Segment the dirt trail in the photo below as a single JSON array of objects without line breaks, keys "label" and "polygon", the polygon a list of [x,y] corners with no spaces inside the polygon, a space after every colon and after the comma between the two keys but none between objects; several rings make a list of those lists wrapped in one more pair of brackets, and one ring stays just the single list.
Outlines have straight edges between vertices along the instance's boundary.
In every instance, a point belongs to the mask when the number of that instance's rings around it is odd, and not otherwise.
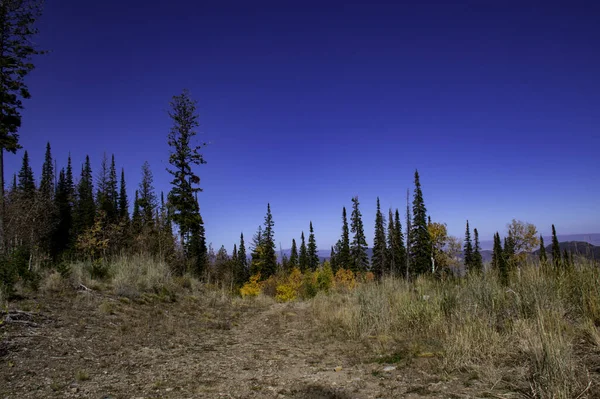
[{"label": "dirt trail", "polygon": [[42,296],[15,302],[10,307],[29,311],[21,322],[5,322],[0,328],[0,398],[316,398],[376,398],[469,397],[472,389],[456,379],[435,377],[411,366],[383,372],[384,365],[367,361],[363,347],[321,336],[314,326],[307,303],[287,304],[232,304],[228,301],[184,298],[170,304],[152,298],[136,303],[96,293],[79,293],[74,296]]}]

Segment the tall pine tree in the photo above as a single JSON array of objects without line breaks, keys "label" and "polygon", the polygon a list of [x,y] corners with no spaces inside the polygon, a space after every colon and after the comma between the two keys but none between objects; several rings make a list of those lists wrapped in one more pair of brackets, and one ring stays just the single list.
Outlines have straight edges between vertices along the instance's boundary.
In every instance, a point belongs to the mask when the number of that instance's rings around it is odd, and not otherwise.
[{"label": "tall pine tree", "polygon": [[179,227],[180,239],[186,254],[194,263],[196,274],[201,275],[207,264],[207,251],[204,226],[196,193],[201,190],[199,186],[200,178],[194,172],[191,167],[207,163],[199,151],[204,144],[196,146],[191,143],[196,135],[195,129],[199,126],[195,100],[191,99],[188,91],[184,90],[180,96],[174,96],[170,104],[171,108],[169,115],[172,120],[173,124],[168,136],[168,143],[171,148],[169,162],[172,168],[166,170],[173,176],[172,185],[168,200],[172,210],[172,219]]},{"label": "tall pine tree", "polygon": [[121,173],[120,186],[118,200],[118,210],[120,220],[128,223],[129,219],[129,205],[126,185],[124,169],[122,167]]},{"label": "tall pine tree", "polygon": [[248,281],[249,277],[249,271],[247,261],[247,256],[245,247],[244,236],[242,232],[240,235],[240,243],[238,251],[238,260],[236,276],[236,282],[240,285]]},{"label": "tall pine tree", "polygon": [[41,177],[39,190],[42,197],[47,200],[51,200],[53,198],[55,190],[54,185],[54,168],[53,161],[51,153],[51,147],[49,141],[46,147],[46,151],[44,161],[42,168],[42,172]]},{"label": "tall pine tree", "polygon": [[466,228],[464,244],[463,248],[464,260],[465,272],[470,272],[473,267],[474,258],[473,255],[473,247],[471,238],[471,234],[468,219],[466,223]]},{"label": "tall pine tree", "polygon": [[373,273],[378,278],[382,278],[387,262],[386,256],[387,252],[385,228],[385,221],[381,211],[379,196],[377,199],[377,206],[375,222],[375,228],[373,246],[373,252],[371,266]]},{"label": "tall pine tree", "polygon": [[118,184],[114,153],[111,158],[111,164],[109,172],[108,185],[108,189],[107,193],[110,206],[107,213],[108,220],[112,223],[117,222],[119,218],[119,203]]},{"label": "tall pine tree", "polygon": [[472,231],[474,231],[474,244],[473,259],[473,263],[472,270],[480,274],[483,270],[483,261],[481,253],[481,248],[480,246],[478,230],[476,228]]},{"label": "tall pine tree", "polygon": [[74,211],[74,227],[76,236],[80,235],[93,225],[95,216],[96,208],[93,192],[93,178],[91,165],[89,156],[86,156],[86,160],[81,172],[81,176],[77,188],[77,199]]},{"label": "tall pine tree", "polygon": [[347,269],[351,268],[352,263],[350,253],[350,249],[349,228],[347,218],[346,208],[343,206],[342,219],[342,233],[341,238],[339,241],[339,247],[337,255],[337,264],[339,268],[343,268]]},{"label": "tall pine tree", "polygon": [[301,243],[299,255],[299,267],[300,269],[303,273],[308,270],[309,266],[309,263],[307,250],[304,233],[302,231],[301,236]]},{"label": "tall pine tree", "polygon": [[432,245],[430,236],[427,225],[427,220],[426,209],[423,197],[418,171],[415,171],[414,180],[415,188],[413,198],[413,215],[411,229],[411,238],[410,254],[413,273],[417,275],[427,273],[431,271],[432,251]]},{"label": "tall pine tree", "polygon": [[24,194],[25,198],[32,199],[36,189],[34,175],[30,163],[28,153],[29,152],[25,151],[22,160],[22,165],[18,175],[18,185],[17,187],[20,193]]},{"label": "tall pine tree", "polygon": [[320,263],[318,253],[314,231],[313,226],[311,220],[309,230],[309,236],[307,249],[308,263],[308,268],[313,271],[317,269]]},{"label": "tall pine tree", "polygon": [[154,216],[157,205],[157,198],[154,190],[153,181],[153,176],[148,162],[146,160],[142,167],[142,179],[139,185],[138,192],[139,193],[138,204],[141,217],[141,222],[143,227],[152,227],[154,224]]},{"label": "tall pine tree", "polygon": [[55,206],[58,212],[57,224],[53,232],[51,251],[52,257],[56,260],[69,248],[72,240],[71,234],[72,224],[72,206],[70,200],[70,190],[68,186],[65,170],[63,168],[59,174],[55,197]]},{"label": "tall pine tree", "polygon": [[297,245],[295,239],[292,239],[291,254],[290,252],[289,265],[290,269],[292,269],[298,267],[298,252]]},{"label": "tall pine tree", "polygon": [[270,204],[268,204],[267,211],[264,222],[264,233],[262,237],[263,255],[262,253],[263,258],[261,276],[266,279],[277,272],[277,258],[275,250],[276,247],[274,239],[274,223],[271,211]]},{"label": "tall pine tree", "polygon": [[369,265],[367,250],[367,246],[362,219],[361,213],[359,209],[359,205],[358,196],[352,198],[353,208],[351,219],[351,230],[354,235],[350,248],[351,263],[350,266],[351,270],[355,272],[363,272],[367,270]]},{"label": "tall pine tree", "polygon": [[407,261],[407,253],[400,218],[399,210],[396,208],[394,218],[394,231],[393,235],[394,241],[394,257],[396,266],[395,269],[395,273],[398,273],[399,276],[404,269],[405,272]]}]

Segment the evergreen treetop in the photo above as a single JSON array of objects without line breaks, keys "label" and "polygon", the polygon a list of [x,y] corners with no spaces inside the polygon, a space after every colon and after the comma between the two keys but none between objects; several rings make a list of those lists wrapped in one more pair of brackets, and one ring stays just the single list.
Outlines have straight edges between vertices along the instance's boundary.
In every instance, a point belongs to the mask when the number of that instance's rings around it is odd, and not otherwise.
[{"label": "evergreen treetop", "polygon": [[363,272],[368,269],[369,263],[367,251],[367,245],[363,227],[362,216],[359,207],[359,201],[357,196],[352,198],[353,208],[351,219],[351,230],[354,235],[350,248],[351,263],[350,267],[353,272]]},{"label": "evergreen treetop", "polygon": [[308,262],[308,266],[309,270],[315,271],[318,267],[320,263],[317,248],[312,222],[311,220],[309,230],[309,236],[307,250]]},{"label": "evergreen treetop", "polygon": [[385,221],[381,211],[379,196],[377,199],[377,206],[375,222],[375,228],[373,246],[373,253],[371,267],[373,272],[377,278],[382,278],[387,262],[386,256],[387,250],[385,228]]},{"label": "evergreen treetop", "polygon": [[410,239],[411,244],[410,249],[411,264],[413,272],[415,275],[431,272],[432,250],[431,240],[427,226],[427,221],[426,208],[424,202],[418,171],[415,171],[414,180],[415,187],[414,191],[412,207],[413,213],[411,228]]}]

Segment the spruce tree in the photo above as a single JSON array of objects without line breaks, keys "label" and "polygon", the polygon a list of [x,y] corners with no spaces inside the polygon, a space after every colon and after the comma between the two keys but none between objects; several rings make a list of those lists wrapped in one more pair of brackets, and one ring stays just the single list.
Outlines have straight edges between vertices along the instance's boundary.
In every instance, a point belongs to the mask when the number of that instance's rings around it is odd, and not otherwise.
[{"label": "spruce tree", "polygon": [[267,212],[264,223],[264,231],[262,243],[263,247],[263,257],[261,277],[266,279],[277,272],[277,258],[275,250],[276,247],[274,239],[274,223],[270,207],[268,203]]},{"label": "spruce tree", "polygon": [[376,277],[379,279],[383,276],[387,262],[386,257],[387,249],[386,244],[385,221],[380,208],[380,201],[378,196],[377,201],[377,206],[375,222],[375,228],[373,246],[373,252],[371,265],[371,269]]},{"label": "spruce tree", "polygon": [[75,204],[75,196],[76,198],[75,190],[75,186],[73,176],[72,165],[72,161],[69,153],[68,160],[65,175],[66,186],[70,203],[72,208]]},{"label": "spruce tree", "polygon": [[301,243],[299,257],[299,265],[300,271],[304,273],[308,270],[309,264],[308,256],[304,233],[302,231],[301,236]]},{"label": "spruce tree", "polygon": [[249,278],[249,272],[248,268],[246,251],[243,233],[240,233],[240,243],[238,251],[238,260],[236,278],[237,284],[241,285],[246,282]]},{"label": "spruce tree", "polygon": [[53,161],[51,153],[51,147],[49,141],[46,147],[46,151],[44,161],[42,168],[42,172],[41,177],[39,190],[42,198],[49,200],[53,198],[55,189],[54,184],[54,168]]},{"label": "spruce tree", "polygon": [[540,263],[543,265],[545,265],[547,261],[547,256],[545,247],[544,242],[543,236],[541,234],[540,236],[540,240],[539,257]]},{"label": "spruce tree", "polygon": [[493,245],[492,262],[492,269],[496,269],[498,270],[500,269],[500,265],[502,258],[502,245],[500,237],[498,232],[497,231],[494,235]]},{"label": "spruce tree", "polygon": [[29,152],[25,151],[23,157],[22,162],[22,166],[19,172],[18,177],[18,185],[17,187],[20,192],[25,195],[25,199],[32,199],[36,189],[34,177],[32,169],[30,165],[28,153]]},{"label": "spruce tree", "polygon": [[170,104],[171,108],[169,115],[174,123],[168,135],[168,143],[171,148],[169,162],[172,167],[166,170],[173,176],[171,192],[167,198],[172,210],[172,220],[179,226],[180,240],[189,259],[194,256],[197,270],[203,269],[206,264],[206,241],[204,236],[205,232],[198,201],[195,195],[201,190],[199,186],[200,178],[194,172],[191,167],[207,163],[198,151],[203,145],[195,146],[192,142],[196,135],[195,129],[199,126],[195,100],[191,99],[188,91],[184,90],[180,96],[174,96]]},{"label": "spruce tree", "polygon": [[401,271],[406,271],[407,258],[407,254],[402,226],[400,219],[399,209],[395,209],[394,230],[394,257],[396,265],[395,272],[401,275]]},{"label": "spruce tree", "polygon": [[556,231],[554,224],[552,226],[552,253],[553,263],[556,269],[560,268],[561,263],[561,254],[559,240],[558,242]]},{"label": "spruce tree", "polygon": [[509,231],[508,236],[504,239],[503,258],[504,262],[503,262],[505,266],[507,271],[509,271],[513,269],[515,265],[514,260],[515,262],[515,254],[516,254],[514,238]]},{"label": "spruce tree", "polygon": [[472,270],[478,273],[484,272],[483,271],[483,263],[480,246],[478,230],[476,228],[472,231],[474,231],[474,242],[473,261],[473,265]]},{"label": "spruce tree", "polygon": [[77,200],[74,212],[74,228],[77,236],[81,234],[89,228],[93,226],[95,217],[96,206],[93,193],[93,177],[89,156],[86,156],[86,160],[81,172],[81,176],[77,188]]},{"label": "spruce tree", "polygon": [[114,153],[111,158],[111,164],[109,173],[108,186],[108,198],[110,203],[110,207],[108,208],[107,217],[110,222],[115,222],[120,218],[118,206],[119,207],[118,183]]},{"label": "spruce tree", "polygon": [[337,260],[338,267],[347,269],[351,268],[352,263],[350,253],[350,247],[349,230],[346,209],[347,208],[343,207],[342,220],[342,233],[341,238],[339,242],[339,248]]},{"label": "spruce tree", "polygon": [[118,200],[118,209],[119,217],[122,221],[129,222],[129,205],[125,177],[124,169],[122,167],[121,173],[120,186]]},{"label": "spruce tree", "polygon": [[[500,251],[499,255],[498,268],[500,280],[503,285],[508,285],[509,281],[509,259],[506,255],[511,253],[514,249],[511,248],[512,244],[510,238],[504,238],[504,248],[500,247],[499,249]],[[498,233],[498,241],[500,244],[500,237]]]},{"label": "spruce tree", "polygon": [[334,246],[331,246],[330,257],[329,261],[330,265],[331,268],[334,274],[336,273],[338,269],[337,262],[337,255]]},{"label": "spruce tree", "polygon": [[65,170],[63,168],[59,174],[55,197],[54,199],[56,208],[58,212],[58,217],[57,224],[53,232],[51,250],[51,254],[55,260],[69,248],[72,239],[71,235],[72,223],[72,208],[70,200],[70,190],[68,186]]},{"label": "spruce tree", "polygon": [[309,236],[307,249],[308,263],[308,267],[311,271],[315,271],[318,267],[320,263],[314,232],[312,222],[311,220],[309,230]]},{"label": "spruce tree", "polygon": [[411,229],[411,240],[410,253],[412,269],[415,275],[427,273],[431,271],[432,250],[431,238],[427,226],[427,221],[426,208],[424,202],[418,171],[415,171],[414,180],[415,187],[413,198],[413,215]]},{"label": "spruce tree", "polygon": [[142,224],[142,218],[139,205],[139,194],[137,189],[135,192],[134,201],[134,203],[131,224],[132,231],[135,236],[141,232]]},{"label": "spruce tree", "polygon": [[390,275],[396,275],[396,266],[397,262],[394,251],[395,247],[395,240],[394,236],[395,232],[394,221],[394,216],[390,207],[388,215],[387,240],[387,255],[386,255],[388,270],[389,268]]},{"label": "spruce tree", "polygon": [[0,252],[4,251],[5,236],[4,231],[5,202],[4,161],[4,151],[15,154],[20,147],[18,132],[21,126],[23,104],[23,100],[30,98],[30,93],[25,81],[28,74],[34,69],[33,56],[45,53],[36,47],[34,38],[39,31],[34,26],[42,11],[42,3],[34,0],[3,0],[0,4],[0,126]]},{"label": "spruce tree", "polygon": [[292,239],[291,254],[290,252],[289,265],[290,269],[292,269],[298,267],[298,252],[297,245],[295,239]]},{"label": "spruce tree", "polygon": [[466,223],[466,228],[464,244],[463,250],[464,256],[464,264],[466,272],[470,272],[473,267],[474,260],[473,253],[473,249],[469,224],[468,219]]},{"label": "spruce tree", "polygon": [[253,237],[252,246],[250,272],[251,275],[255,275],[261,272],[261,278],[264,278],[263,273],[264,252],[263,237],[262,225],[259,225],[257,231]]},{"label": "spruce tree", "polygon": [[98,209],[104,212],[107,218],[114,214],[113,205],[110,195],[109,179],[110,173],[107,156],[104,152],[97,179],[97,189],[96,200]]},{"label": "spruce tree", "polygon": [[146,160],[142,167],[142,179],[139,185],[138,191],[139,193],[138,204],[141,217],[142,227],[151,227],[154,223],[154,215],[157,205],[157,200],[153,184],[153,176],[148,162]]},{"label": "spruce tree", "polygon": [[407,188],[406,203],[406,258],[405,275],[405,279],[408,280],[410,275],[411,265],[411,260],[410,251],[412,247],[412,238],[411,234],[412,230],[412,224],[410,208],[409,197],[409,191]]},{"label": "spruce tree", "polygon": [[351,230],[354,235],[350,248],[350,252],[351,260],[350,267],[353,272],[363,272],[367,270],[369,265],[367,250],[367,245],[362,220],[362,216],[359,207],[358,197],[356,196],[352,198],[353,208],[351,219]]}]

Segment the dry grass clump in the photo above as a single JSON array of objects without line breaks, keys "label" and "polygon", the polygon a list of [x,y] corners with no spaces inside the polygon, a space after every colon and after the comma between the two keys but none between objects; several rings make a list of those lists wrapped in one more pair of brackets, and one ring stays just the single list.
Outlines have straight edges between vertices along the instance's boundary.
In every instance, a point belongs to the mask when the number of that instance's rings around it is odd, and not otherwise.
[{"label": "dry grass clump", "polygon": [[[343,338],[372,342],[372,337],[388,337],[377,350],[386,353],[396,353],[407,342],[439,357],[439,364],[448,372],[474,372],[494,383],[505,376],[506,386],[528,396],[539,398],[573,398],[591,396],[594,386],[591,381],[599,376],[588,373],[600,356],[600,333],[597,327],[600,323],[600,272],[596,266],[581,262],[573,271],[561,271],[543,270],[536,265],[527,265],[511,276],[508,286],[502,285],[499,276],[494,272],[443,281],[422,277],[413,282],[390,278],[375,283],[361,284],[353,291],[339,292],[318,296],[312,300],[311,305],[315,319],[323,331]],[[581,356],[591,351],[596,353],[595,357]]]}]

